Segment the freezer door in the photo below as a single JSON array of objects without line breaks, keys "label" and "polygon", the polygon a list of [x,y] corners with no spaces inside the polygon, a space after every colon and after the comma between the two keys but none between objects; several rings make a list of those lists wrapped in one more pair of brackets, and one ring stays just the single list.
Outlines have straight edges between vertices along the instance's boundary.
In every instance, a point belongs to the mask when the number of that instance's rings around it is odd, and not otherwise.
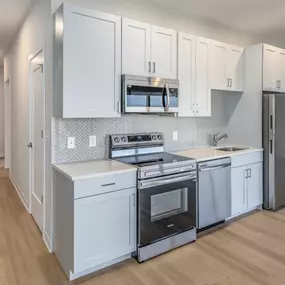
[{"label": "freezer door", "polygon": [[281,207],[285,205],[285,134],[279,134],[273,136],[273,147],[272,162],[271,162],[274,166],[274,171],[270,171],[269,182],[269,187],[272,187],[272,189],[275,189],[275,194],[273,200],[273,209],[276,209]]},{"label": "freezer door", "polygon": [[285,94],[275,94],[265,95],[264,93],[263,102],[263,137],[264,159],[264,207],[267,209],[276,209],[285,205]]}]

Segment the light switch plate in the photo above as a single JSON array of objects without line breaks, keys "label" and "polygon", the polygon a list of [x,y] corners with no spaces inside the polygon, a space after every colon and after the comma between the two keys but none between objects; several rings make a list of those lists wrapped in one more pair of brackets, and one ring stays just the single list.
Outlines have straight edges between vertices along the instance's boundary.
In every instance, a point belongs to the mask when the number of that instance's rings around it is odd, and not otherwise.
[{"label": "light switch plate", "polygon": [[96,138],[95,134],[94,136],[90,136],[89,139],[89,147],[96,147],[97,145]]},{"label": "light switch plate", "polygon": [[67,148],[70,149],[74,149],[75,147],[75,137],[68,137],[67,144]]},{"label": "light switch plate", "polygon": [[173,134],[173,140],[176,141],[178,140],[178,131],[174,131]]}]

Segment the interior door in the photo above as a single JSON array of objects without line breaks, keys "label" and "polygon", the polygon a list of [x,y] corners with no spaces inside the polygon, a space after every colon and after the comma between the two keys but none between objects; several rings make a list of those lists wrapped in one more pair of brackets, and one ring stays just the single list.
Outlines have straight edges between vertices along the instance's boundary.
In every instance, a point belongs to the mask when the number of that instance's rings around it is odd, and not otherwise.
[{"label": "interior door", "polygon": [[185,34],[183,33],[179,33],[178,44],[178,68],[179,90],[179,117],[187,117],[196,115],[195,96],[195,46],[196,44],[194,36]]},{"label": "interior door", "polygon": [[211,87],[212,89],[223,90],[228,89],[229,85],[229,83],[227,75],[227,59],[228,61],[227,54],[227,45],[216,41],[212,41],[211,45],[210,54],[210,67],[211,83]]},{"label": "interior door", "polygon": [[278,77],[279,64],[278,59],[277,48],[272,46],[266,45],[264,45],[263,58],[263,90],[268,91],[279,91],[277,87],[278,87],[277,81],[279,80]]},{"label": "interior door", "polygon": [[44,113],[45,115],[44,100],[45,96],[44,95],[44,56],[42,51],[32,60],[31,64],[32,70],[31,69],[32,85],[32,98],[31,103],[32,107],[31,126],[31,161],[32,159],[31,168],[31,198],[32,214],[38,226],[41,231],[43,230],[43,210],[44,180],[44,158],[45,154],[44,139]]},{"label": "interior door", "polygon": [[243,48],[234,47],[230,46],[228,49],[227,56],[227,76],[230,80],[230,90],[237,91],[243,91],[243,86],[244,66]]},{"label": "interior door", "polygon": [[177,31],[156,26],[152,26],[151,37],[151,50],[152,68],[152,72],[153,76],[157,77],[173,79],[177,79]]},{"label": "interior door", "polygon": [[150,25],[148,24],[124,18],[122,20],[122,73],[124,74],[144,76],[150,76],[152,68],[150,58]]},{"label": "interior door", "polygon": [[195,84],[195,88],[197,107],[198,113],[195,115],[200,116],[211,116],[211,92],[209,79],[210,63],[209,59],[210,45],[210,41],[209,39],[197,37],[196,40],[196,63]]},{"label": "interior door", "polygon": [[8,168],[11,169],[11,84],[10,80],[6,80],[4,88],[5,88],[4,92],[5,110],[5,168],[8,169]]}]

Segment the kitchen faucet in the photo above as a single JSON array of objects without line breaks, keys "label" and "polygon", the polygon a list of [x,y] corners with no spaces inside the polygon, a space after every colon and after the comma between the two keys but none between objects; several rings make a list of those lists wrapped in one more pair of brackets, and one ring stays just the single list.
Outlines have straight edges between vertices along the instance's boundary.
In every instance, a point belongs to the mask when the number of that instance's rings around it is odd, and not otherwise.
[{"label": "kitchen faucet", "polygon": [[221,136],[219,131],[217,134],[216,132],[213,136],[213,146],[216,147],[218,143],[221,139],[226,138],[224,139],[228,138],[228,135],[226,134],[222,134]]}]

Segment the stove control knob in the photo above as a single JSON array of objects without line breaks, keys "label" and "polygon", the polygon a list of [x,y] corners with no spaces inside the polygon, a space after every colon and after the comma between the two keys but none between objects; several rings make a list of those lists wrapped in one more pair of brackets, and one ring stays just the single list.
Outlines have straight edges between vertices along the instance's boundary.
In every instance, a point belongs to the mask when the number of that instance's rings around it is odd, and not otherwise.
[{"label": "stove control knob", "polygon": [[122,142],[127,142],[127,141],[126,137],[123,137],[121,138]]},{"label": "stove control knob", "polygon": [[152,138],[152,140],[156,140],[157,139],[156,135],[153,135]]},{"label": "stove control knob", "polygon": [[158,135],[157,139],[158,137],[158,140],[162,140],[162,135]]},{"label": "stove control knob", "polygon": [[118,143],[120,142],[120,138],[119,137],[115,137],[114,140],[117,144]]}]

